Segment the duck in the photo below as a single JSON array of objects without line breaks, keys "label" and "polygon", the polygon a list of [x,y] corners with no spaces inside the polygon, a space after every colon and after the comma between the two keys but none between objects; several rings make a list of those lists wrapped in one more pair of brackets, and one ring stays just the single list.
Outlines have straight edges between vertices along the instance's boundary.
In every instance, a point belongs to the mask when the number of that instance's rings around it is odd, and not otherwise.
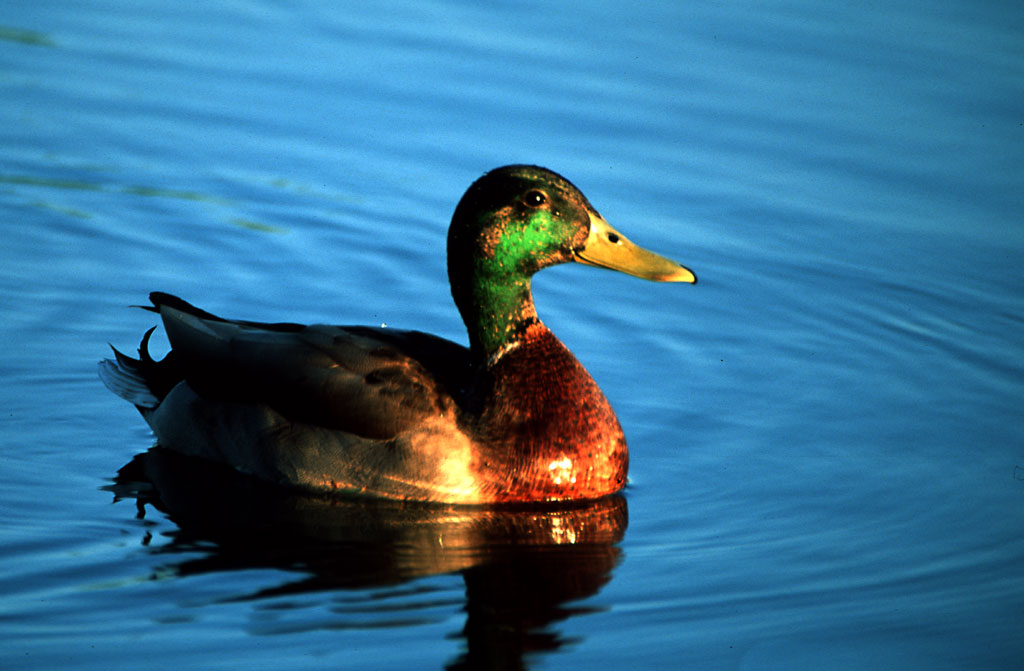
[{"label": "duck", "polygon": [[468,347],[431,334],[394,328],[266,323],[220,318],[168,293],[151,292],[149,310],[159,315],[171,348],[162,360],[153,359],[148,344],[156,325],[144,334],[135,359],[113,348],[114,358],[99,362],[99,376],[107,388],[134,405],[155,434],[157,447],[222,464],[271,483],[315,493],[466,505],[596,500],[618,492],[626,486],[629,458],[624,432],[605,395],[574,354],[539,320],[531,291],[531,276],[546,267],[572,262],[622,272],[645,280],[696,284],[696,276],[688,267],[636,245],[609,224],[570,181],[549,169],[532,165],[510,165],[491,170],[472,183],[455,208],[447,235],[447,265],[451,294],[468,332]]}]

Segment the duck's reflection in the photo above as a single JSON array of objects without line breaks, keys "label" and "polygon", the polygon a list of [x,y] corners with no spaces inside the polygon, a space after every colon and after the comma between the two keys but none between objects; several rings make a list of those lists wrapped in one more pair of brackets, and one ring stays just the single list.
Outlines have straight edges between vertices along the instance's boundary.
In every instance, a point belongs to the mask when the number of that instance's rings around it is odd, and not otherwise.
[{"label": "duck's reflection", "polygon": [[452,669],[497,668],[525,668],[527,653],[554,650],[566,642],[551,625],[585,610],[570,604],[595,594],[611,577],[627,522],[626,502],[620,495],[581,505],[510,508],[470,508],[360,500],[329,499],[289,494],[221,467],[154,447],[122,468],[111,488],[119,498],[136,498],[142,516],[148,503],[167,514],[180,529],[160,551],[205,550],[200,558],[185,560],[169,568],[180,575],[257,568],[275,568],[295,572],[301,578],[243,596],[251,599],[321,590],[366,588],[393,585],[431,575],[462,572],[466,586],[465,652],[448,666]]}]

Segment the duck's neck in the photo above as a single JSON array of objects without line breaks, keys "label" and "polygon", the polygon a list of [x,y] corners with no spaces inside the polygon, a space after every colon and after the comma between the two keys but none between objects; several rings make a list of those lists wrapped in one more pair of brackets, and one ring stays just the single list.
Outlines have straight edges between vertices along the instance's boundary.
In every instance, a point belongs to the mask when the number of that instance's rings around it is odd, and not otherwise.
[{"label": "duck's neck", "polygon": [[481,272],[469,279],[468,284],[455,298],[468,331],[473,358],[478,362],[488,362],[519,344],[530,326],[537,323],[538,319],[531,292],[531,278],[527,276],[502,276],[496,277]]}]

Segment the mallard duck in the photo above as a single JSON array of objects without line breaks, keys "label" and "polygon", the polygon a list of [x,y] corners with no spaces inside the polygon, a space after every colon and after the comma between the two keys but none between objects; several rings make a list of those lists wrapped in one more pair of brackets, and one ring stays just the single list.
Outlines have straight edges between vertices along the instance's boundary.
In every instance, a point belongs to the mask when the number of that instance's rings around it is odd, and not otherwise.
[{"label": "mallard duck", "polygon": [[137,360],[115,350],[115,359],[100,362],[100,377],[110,390],[133,403],[153,430],[160,445],[182,453],[222,462],[262,479],[309,490],[398,499],[471,504],[595,499],[621,490],[627,481],[628,451],[622,428],[602,391],[565,345],[538,319],[531,292],[531,276],[542,268],[570,261],[615,270],[653,281],[696,283],[695,275],[682,265],[637,246],[608,224],[574,185],[549,169],[515,164],[490,171],[471,185],[455,209],[446,241],[450,290],[469,333],[469,348],[423,332],[368,327],[257,323],[219,318],[167,293],[152,293],[150,310],[160,315],[172,350],[158,362],[147,351],[152,328],[143,337]]}]

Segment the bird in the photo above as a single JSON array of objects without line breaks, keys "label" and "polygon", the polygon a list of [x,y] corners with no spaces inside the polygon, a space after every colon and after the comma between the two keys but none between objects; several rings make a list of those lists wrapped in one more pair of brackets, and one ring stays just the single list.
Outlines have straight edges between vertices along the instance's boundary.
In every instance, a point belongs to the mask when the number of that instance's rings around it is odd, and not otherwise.
[{"label": "bird", "polygon": [[266,323],[220,318],[168,293],[151,292],[149,310],[158,314],[172,349],[159,361],[148,352],[153,327],[144,334],[135,359],[113,348],[114,358],[99,362],[99,377],[111,391],[134,404],[154,433],[157,446],[226,465],[263,480],[312,493],[466,505],[583,501],[612,495],[626,486],[629,457],[623,430],[605,395],[575,356],[538,318],[530,282],[536,271],[568,261],[618,271],[647,280],[696,284],[697,278],[689,268],[636,245],[611,226],[570,181],[549,169],[532,165],[510,165],[491,170],[472,183],[455,208],[447,235],[447,265],[451,294],[468,332],[468,347],[431,334],[390,328]]}]

